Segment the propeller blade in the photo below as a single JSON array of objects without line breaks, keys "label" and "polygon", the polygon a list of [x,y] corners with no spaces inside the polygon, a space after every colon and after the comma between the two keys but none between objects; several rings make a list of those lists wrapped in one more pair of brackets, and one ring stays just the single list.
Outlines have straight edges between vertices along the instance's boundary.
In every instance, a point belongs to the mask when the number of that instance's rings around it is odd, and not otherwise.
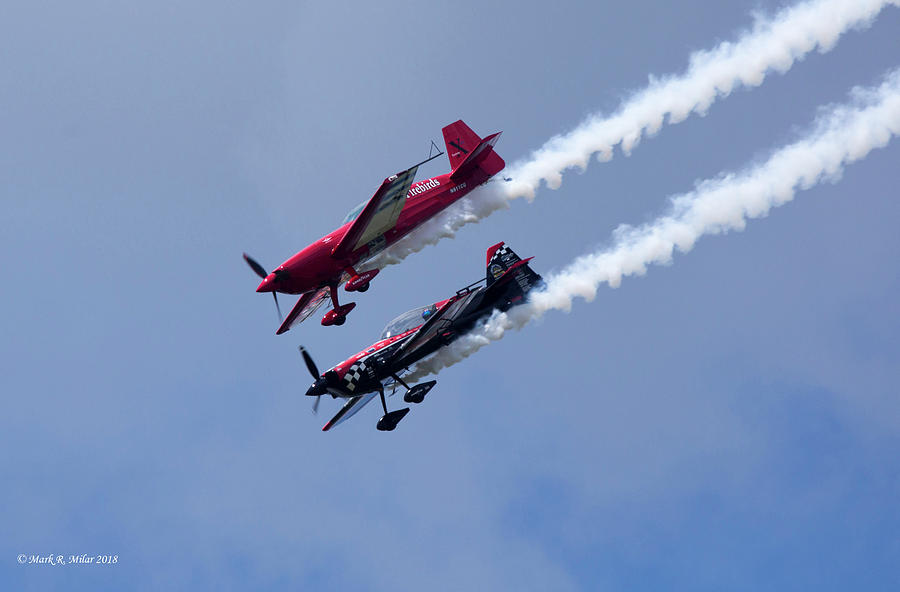
[{"label": "propeller blade", "polygon": [[243,253],[243,258],[251,268],[260,278],[265,279],[268,275],[265,269],[255,260],[245,253]]},{"label": "propeller blade", "polygon": [[311,357],[308,353],[303,346],[299,346],[299,348],[307,367],[312,376],[314,380],[318,380],[320,376],[319,372],[314,362]]},{"label": "propeller blade", "polygon": [[272,292],[276,307],[280,321],[284,322],[283,321],[283,316],[281,311],[280,308],[277,297],[277,293],[273,291],[274,292]]},{"label": "propeller blade", "polygon": [[317,396],[314,402],[312,409],[312,412],[315,416],[317,413],[317,411],[319,403],[321,396]]}]

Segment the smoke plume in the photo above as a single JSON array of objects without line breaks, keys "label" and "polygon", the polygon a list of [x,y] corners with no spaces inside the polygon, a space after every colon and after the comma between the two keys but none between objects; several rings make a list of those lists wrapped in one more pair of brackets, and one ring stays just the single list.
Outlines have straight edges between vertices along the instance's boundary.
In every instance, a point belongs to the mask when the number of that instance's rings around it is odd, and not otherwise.
[{"label": "smoke plume", "polygon": [[807,136],[774,152],[765,162],[738,173],[729,173],[697,184],[693,191],[670,198],[669,212],[654,221],[639,227],[623,225],[616,229],[610,248],[579,257],[562,270],[548,278],[544,289],[532,294],[528,302],[505,313],[496,312],[482,326],[420,364],[409,378],[415,380],[456,363],[491,342],[501,339],[507,330],[520,328],[551,310],[570,311],[576,296],[592,302],[601,284],[618,287],[624,276],[643,275],[650,264],[670,264],[676,250],[687,254],[701,236],[744,229],[748,219],[763,217],[773,208],[791,201],[798,190],[805,190],[825,180],[838,180],[845,166],[861,159],[874,149],[886,146],[900,131],[900,68],[890,72],[879,87],[853,90],[848,104],[823,109]]},{"label": "smoke plume", "polygon": [[832,49],[843,34],[852,29],[868,27],[883,8],[889,5],[900,6],[900,0],[810,0],[782,10],[772,17],[757,16],[754,25],[734,42],[722,42],[713,49],[692,53],[685,73],[650,79],[648,87],[636,92],[611,115],[595,114],[568,133],[552,138],[527,158],[508,167],[502,174],[513,179],[508,182],[497,180],[482,186],[410,234],[373,260],[373,266],[382,267],[402,261],[405,257],[456,233],[464,225],[478,221],[498,210],[508,208],[511,200],[521,197],[532,200],[543,181],[551,190],[561,186],[563,172],[574,167],[584,171],[594,154],[600,162],[609,161],[617,144],[627,156],[645,134],[652,136],[666,123],[679,123],[693,113],[704,115],[715,100],[728,96],[737,87],[755,87],[761,85],[769,71],[785,72],[816,48],[823,54]]}]

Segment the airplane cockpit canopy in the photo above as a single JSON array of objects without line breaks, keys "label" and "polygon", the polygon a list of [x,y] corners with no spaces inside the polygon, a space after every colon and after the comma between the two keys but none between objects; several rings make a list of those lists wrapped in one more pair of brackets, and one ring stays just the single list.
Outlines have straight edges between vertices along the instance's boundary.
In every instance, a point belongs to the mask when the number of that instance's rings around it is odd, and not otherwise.
[{"label": "airplane cockpit canopy", "polygon": [[368,200],[361,203],[356,206],[346,215],[341,223],[343,225],[356,219],[362,211],[368,202]]},{"label": "airplane cockpit canopy", "polygon": [[403,333],[423,324],[437,309],[435,305],[431,305],[410,310],[397,317],[388,324],[382,332],[381,339],[386,339]]}]

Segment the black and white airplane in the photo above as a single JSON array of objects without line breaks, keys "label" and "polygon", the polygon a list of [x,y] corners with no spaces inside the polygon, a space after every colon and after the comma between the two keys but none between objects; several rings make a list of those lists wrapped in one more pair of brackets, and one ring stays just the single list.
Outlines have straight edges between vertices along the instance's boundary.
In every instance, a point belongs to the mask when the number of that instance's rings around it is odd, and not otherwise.
[{"label": "black and white airplane", "polygon": [[543,281],[529,266],[530,258],[523,260],[501,242],[487,249],[486,278],[460,289],[451,297],[427,306],[410,310],[391,321],[384,330],[379,341],[321,374],[307,351],[301,345],[300,350],[314,381],[305,395],[316,397],[313,410],[317,410],[320,397],[324,394],[347,399],[346,403],[322,429],[327,431],[353,415],[376,396],[380,396],[384,414],[377,423],[377,429],[391,431],[409,411],[408,407],[388,412],[384,392],[386,387],[405,388],[404,402],[420,404],[437,381],[424,382],[412,387],[406,384],[401,377],[413,365],[469,332],[496,310],[505,311],[524,302],[529,291]]}]

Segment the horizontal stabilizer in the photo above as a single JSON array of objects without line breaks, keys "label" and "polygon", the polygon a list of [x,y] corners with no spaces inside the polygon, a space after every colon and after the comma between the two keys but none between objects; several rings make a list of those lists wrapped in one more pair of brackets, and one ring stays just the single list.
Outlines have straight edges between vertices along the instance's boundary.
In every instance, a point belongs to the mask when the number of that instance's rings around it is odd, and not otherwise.
[{"label": "horizontal stabilizer", "polygon": [[483,140],[471,151],[466,156],[451,173],[451,179],[455,180],[467,176],[474,168],[479,167],[483,168],[488,175],[493,175],[500,171],[505,166],[505,162],[493,151],[493,147],[499,138],[502,132],[497,132],[487,137]]}]

